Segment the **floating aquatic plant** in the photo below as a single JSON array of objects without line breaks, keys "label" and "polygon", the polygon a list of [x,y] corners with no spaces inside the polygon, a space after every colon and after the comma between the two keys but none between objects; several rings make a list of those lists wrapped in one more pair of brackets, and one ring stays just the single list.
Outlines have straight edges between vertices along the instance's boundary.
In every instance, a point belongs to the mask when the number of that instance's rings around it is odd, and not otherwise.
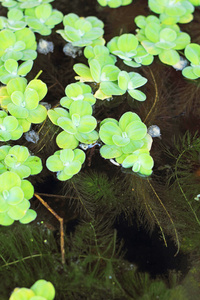
[{"label": "floating aquatic plant", "polygon": [[13,116],[8,116],[6,112],[1,110],[0,111],[0,141],[4,141],[15,140],[19,139],[22,135],[23,133],[23,129],[21,125],[19,125],[19,123],[17,119]]},{"label": "floating aquatic plant", "polygon": [[40,33],[42,35],[46,36],[51,34],[52,27],[53,28],[62,21],[63,17],[63,14],[59,11],[55,9],[53,9],[51,5],[47,3],[48,4],[41,4],[38,6],[30,8],[25,9],[25,19],[28,25],[32,31]]},{"label": "floating aquatic plant", "polygon": [[174,65],[180,61],[180,56],[177,51],[185,48],[190,42],[190,36],[186,33],[180,31],[179,25],[170,25],[162,24],[160,20],[155,16],[151,15],[147,17],[141,16],[137,16],[135,19],[136,25],[142,29],[137,30],[137,37],[141,43],[148,53],[154,55],[158,55],[159,59],[164,63],[170,65]]},{"label": "floating aquatic plant", "polygon": [[129,34],[124,34],[120,36],[117,36],[113,38],[108,42],[107,46],[111,53],[121,58],[125,64],[134,67],[138,67],[142,65],[150,65],[153,61],[153,55],[149,54],[145,49],[143,46],[139,45],[139,44],[138,40],[134,34],[128,33]]},{"label": "floating aquatic plant", "polygon": [[132,2],[132,0],[97,0],[100,5],[103,6],[107,6],[107,5],[111,8],[117,8],[121,6],[125,6],[131,4]]},{"label": "floating aquatic plant", "polygon": [[30,155],[30,154],[27,147],[23,146],[16,145],[12,147],[7,145],[0,147],[0,157],[1,169],[0,173],[4,172],[6,170],[11,171],[17,173],[20,177],[22,179],[30,176],[31,175],[35,175],[41,172],[42,170],[42,163],[40,158],[39,157]]},{"label": "floating aquatic plant", "polygon": [[3,63],[2,61],[2,65],[0,67],[0,81],[5,84],[7,84],[11,79],[22,76],[23,77],[27,75],[31,70],[33,65],[33,61],[32,60],[28,60],[24,62],[23,62],[19,65],[17,61],[13,59],[8,59]]},{"label": "floating aquatic plant", "polygon": [[34,191],[32,184],[27,180],[21,180],[19,176],[13,172],[7,171],[0,175],[0,225],[8,226],[14,223],[15,220],[19,220],[22,223],[28,223],[35,219],[37,214],[31,209],[29,209],[30,205],[29,199],[32,198]]},{"label": "floating aquatic plant", "polygon": [[65,91],[66,97],[61,98],[60,103],[62,106],[69,109],[71,104],[75,101],[79,100],[88,102],[89,103],[92,105],[95,104],[96,100],[97,99],[93,96],[91,87],[88,85],[81,82],[76,82],[78,83],[73,83],[66,86]]},{"label": "floating aquatic plant", "polygon": [[51,121],[56,125],[61,127],[64,131],[58,134],[56,139],[57,145],[61,148],[75,149],[78,145],[80,141],[82,143],[89,144],[94,143],[98,138],[98,134],[95,130],[97,123],[96,119],[92,115],[92,107],[87,101],[78,100],[73,102],[70,106],[69,112],[62,108],[57,108],[48,111],[48,115]]},{"label": "floating aquatic plant", "polygon": [[182,71],[183,76],[190,79],[196,79],[200,77],[200,45],[195,43],[190,43],[192,44],[187,45],[184,52],[186,57],[190,62],[190,66],[186,66]]},{"label": "floating aquatic plant", "polygon": [[6,87],[0,87],[0,103],[2,108],[6,110],[12,115],[18,119],[19,123],[23,128],[24,133],[30,129],[31,123],[36,123],[34,124],[40,123],[45,120],[47,114],[47,110],[44,106],[39,104],[39,101],[43,99],[47,92],[47,87],[45,83],[40,80],[36,79],[32,80],[27,84],[27,80],[25,78],[17,78],[11,79],[8,83]]},{"label": "floating aquatic plant", "polygon": [[13,59],[17,61],[20,60],[26,61],[27,60],[33,60],[37,57],[36,46],[37,48],[36,39],[34,33],[28,28],[24,28],[20,30],[18,30],[15,32],[9,29],[4,29],[0,31],[0,41],[1,45],[0,52],[0,56],[1,60],[5,62],[8,59]]},{"label": "floating aquatic plant", "polygon": [[9,10],[7,14],[7,18],[2,16],[0,18],[0,29],[10,29],[13,31],[19,30],[25,28],[27,24],[25,21],[24,15],[21,9],[15,8],[13,8]]},{"label": "floating aquatic plant", "polygon": [[69,15],[64,16],[63,20],[64,30],[57,30],[57,34],[58,32],[63,38],[65,40],[72,43],[73,46],[83,47],[92,44],[92,45],[99,44],[104,44],[104,41],[102,37],[104,33],[103,29],[104,25],[102,21],[97,18],[92,16],[84,18],[85,17],[80,17],[73,13],[67,14]]},{"label": "floating aquatic plant", "polygon": [[33,299],[37,300],[53,300],[55,296],[55,289],[52,283],[47,281],[43,279],[39,279],[41,280],[38,280],[32,285],[30,289],[26,288],[15,288],[10,297],[9,300],[16,300],[25,299],[29,300]]},{"label": "floating aquatic plant", "polygon": [[54,155],[51,156],[47,159],[46,164],[48,169],[53,172],[57,172],[57,178],[62,181],[65,181],[71,178],[80,171],[81,167],[85,160],[85,154],[82,150],[78,149],[73,150],[71,149],[65,149],[54,152]]},{"label": "floating aquatic plant", "polygon": [[170,24],[183,23],[187,23],[191,21],[192,21],[193,17],[192,13],[194,12],[194,7],[191,2],[192,1],[186,0],[175,0],[177,1],[171,0],[149,0],[148,3],[150,9],[154,12],[158,14],[160,14],[160,19],[162,23],[170,25]]}]

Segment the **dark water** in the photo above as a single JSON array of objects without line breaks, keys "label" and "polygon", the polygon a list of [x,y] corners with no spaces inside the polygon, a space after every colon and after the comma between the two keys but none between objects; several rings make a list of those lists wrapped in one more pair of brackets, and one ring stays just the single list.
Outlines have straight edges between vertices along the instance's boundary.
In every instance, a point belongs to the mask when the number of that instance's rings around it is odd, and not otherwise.
[{"label": "dark water", "polygon": [[[37,199],[33,198],[32,205],[39,215],[32,225],[21,227],[17,225],[2,229],[1,238],[2,242],[2,255],[7,257],[8,262],[19,261],[8,267],[2,261],[1,275],[5,274],[3,290],[6,299],[15,286],[31,286],[39,277],[53,282],[57,292],[57,299],[198,299],[199,291],[199,226],[199,203],[193,199],[199,193],[200,173],[200,152],[199,130],[200,126],[199,81],[189,81],[183,78],[181,73],[155,59],[151,66],[138,68],[138,72],[147,78],[148,82],[143,89],[148,99],[142,103],[132,103],[128,96],[116,97],[111,102],[97,101],[93,115],[100,121],[107,117],[119,118],[125,111],[135,111],[147,125],[159,125],[163,139],[154,138],[151,154],[155,163],[153,175],[148,179],[129,174],[100,157],[98,146],[86,151],[87,158],[81,173],[66,183],[59,182],[45,167],[46,158],[58,150],[55,141],[58,128],[48,121],[43,125],[34,126],[33,129],[41,132],[41,138],[38,144],[32,144],[21,138],[19,143],[26,146],[43,160],[44,169],[41,174],[30,179],[34,185],[36,191],[64,221],[66,237],[66,265],[62,266],[60,259],[60,230],[58,221]],[[54,52],[47,55],[38,54],[32,72],[27,76],[30,81],[40,70],[44,70],[40,77],[48,86],[48,93],[44,100],[53,106],[58,105],[60,98],[64,96],[64,90],[67,84],[74,82],[73,64],[81,62],[88,63],[82,55],[73,58],[65,55],[62,50],[65,43],[55,30],[63,27],[60,23],[50,36],[44,38],[55,44]],[[127,32],[135,33],[134,18],[140,14],[147,16],[150,12],[145,0],[134,0],[131,5],[114,9],[102,8],[93,0],[56,1],[51,5],[66,14],[72,12],[82,16],[96,16],[105,23],[105,38],[107,42],[114,36]],[[192,23],[181,26],[182,30],[190,34],[193,42],[200,42],[199,24],[200,12],[196,9],[195,18]],[[164,291],[176,288],[177,294],[164,298]],[[31,258],[21,261],[22,258],[41,254],[36,258]],[[13,229],[15,238],[8,232]],[[145,293],[150,298],[142,298]],[[9,248],[6,255],[5,245]],[[133,71],[128,66],[126,71]],[[37,34],[37,40],[42,38]],[[153,295],[151,289],[156,289]],[[155,298],[156,292],[159,298]]]}]

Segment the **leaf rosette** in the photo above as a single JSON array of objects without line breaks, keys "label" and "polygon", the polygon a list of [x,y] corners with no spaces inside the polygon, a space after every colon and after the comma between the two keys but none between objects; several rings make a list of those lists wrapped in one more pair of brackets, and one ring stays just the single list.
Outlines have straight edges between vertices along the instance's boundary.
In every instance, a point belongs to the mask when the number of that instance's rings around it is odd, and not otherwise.
[{"label": "leaf rosette", "polygon": [[143,139],[147,136],[147,129],[145,124],[144,124],[136,113],[126,112],[121,117],[119,121],[111,118],[108,118],[102,121],[100,128],[99,135],[104,144],[100,149],[100,153],[103,157],[108,159],[115,158],[122,156],[123,154],[127,154],[132,152],[142,147],[144,143]]},{"label": "leaf rosette", "polygon": [[51,156],[47,159],[46,164],[48,169],[53,172],[57,172],[57,178],[62,181],[64,181],[69,179],[79,172],[85,160],[85,154],[82,150],[78,149],[73,150],[71,149],[62,149],[64,150],[59,150],[54,153],[55,154]]},{"label": "leaf rosette", "polygon": [[173,65],[177,64],[180,60],[180,56],[177,51],[185,48],[190,42],[190,36],[186,33],[180,31],[179,25],[170,25],[162,24],[158,18],[152,15],[147,17],[141,16],[137,16],[135,19],[136,25],[142,29],[137,30],[137,37],[140,42],[147,52],[152,55],[158,55],[160,60],[164,63],[169,65]]},{"label": "leaf rosette", "polygon": [[196,79],[200,77],[200,45],[195,43],[190,43],[192,44],[187,45],[184,52],[186,57],[190,62],[190,66],[185,67],[182,71],[183,76],[189,79]]},{"label": "leaf rosette", "polygon": [[0,141],[2,141],[17,140],[21,137],[23,133],[23,129],[21,125],[19,125],[19,123],[17,119],[13,116],[8,116],[6,112],[4,111],[0,111]]},{"label": "leaf rosette", "polygon": [[40,158],[39,157],[30,155],[30,154],[27,147],[23,146],[16,145],[12,147],[10,146],[1,146],[0,149],[0,162],[2,167],[0,170],[2,173],[6,170],[14,172],[22,179],[30,176],[31,175],[35,175],[41,172],[42,170],[42,163]]},{"label": "leaf rosette", "polygon": [[66,97],[61,98],[60,103],[62,106],[69,109],[71,104],[75,101],[79,100],[88,102],[91,105],[95,104],[96,100],[97,99],[93,96],[91,87],[88,85],[81,82],[76,82],[78,83],[73,83],[66,86],[65,91]]},{"label": "leaf rosette", "polygon": [[77,147],[80,142],[86,144],[90,144],[95,142],[98,138],[98,134],[95,130],[97,123],[96,119],[92,115],[92,108],[90,104],[85,101],[78,100],[73,102],[70,106],[69,112],[62,108],[58,108],[52,109],[48,111],[48,115],[51,121],[56,125],[60,127],[65,130],[58,134],[56,140],[57,144],[60,148],[64,148],[73,149]]},{"label": "leaf rosette", "polygon": [[7,86],[0,89],[0,99],[1,107],[9,112],[10,114],[18,119],[19,123],[23,128],[23,131],[26,132],[30,129],[31,123],[37,124],[43,122],[47,115],[47,111],[45,107],[39,103],[45,96],[47,92],[47,87],[45,83],[40,80],[36,79],[32,80],[27,85],[27,81],[25,78],[21,78],[17,77],[19,78],[12,79],[8,82]]},{"label": "leaf rosette", "polygon": [[24,62],[19,65],[17,61],[13,59],[9,59],[4,62],[4,64],[2,61],[2,65],[0,67],[0,80],[2,83],[7,84],[11,79],[16,78],[21,76],[23,77],[27,75],[31,70],[33,65],[33,61],[32,60],[28,60]]},{"label": "leaf rosette", "polygon": [[29,27],[35,32],[37,32],[44,36],[52,34],[51,33],[51,29],[61,22],[63,18],[63,14],[59,11],[55,9],[53,9],[51,5],[47,3],[45,4],[41,4],[38,6],[30,8],[25,9],[25,19]]},{"label": "leaf rosette", "polygon": [[30,182],[26,180],[21,180],[17,174],[13,172],[7,171],[0,175],[0,225],[8,226],[12,224],[16,219],[23,223],[28,223],[32,221],[36,218],[36,214],[33,210],[29,209],[30,205],[29,199],[33,197],[34,189]]},{"label": "leaf rosette", "polygon": [[17,61],[20,60],[26,61],[27,60],[33,60],[37,57],[37,53],[36,51],[37,45],[35,36],[33,32],[28,28],[24,28],[15,32],[9,29],[4,29],[0,31],[0,43],[1,41],[0,56],[1,60],[5,62],[5,61],[9,59],[13,59]]},{"label": "leaf rosette", "polygon": [[102,44],[102,46],[105,42],[103,38],[102,37],[104,33],[103,29],[104,25],[102,21],[97,18],[92,16],[84,18],[85,17],[80,17],[73,13],[67,14],[69,15],[64,16],[63,20],[64,30],[57,30],[57,32],[61,35],[63,39],[71,43],[72,43],[73,46],[82,47],[89,45]]},{"label": "leaf rosette", "polygon": [[111,8],[117,8],[121,6],[125,6],[131,4],[132,2],[132,0],[97,0],[100,5],[103,6],[107,6],[107,5]]}]

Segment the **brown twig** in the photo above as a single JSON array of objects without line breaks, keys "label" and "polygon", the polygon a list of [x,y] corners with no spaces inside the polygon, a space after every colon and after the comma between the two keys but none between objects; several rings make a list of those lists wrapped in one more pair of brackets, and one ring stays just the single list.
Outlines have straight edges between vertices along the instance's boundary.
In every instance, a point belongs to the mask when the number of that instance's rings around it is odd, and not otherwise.
[{"label": "brown twig", "polygon": [[62,218],[47,204],[38,194],[34,193],[34,196],[49,210],[56,218],[60,223],[60,242],[61,254],[61,258],[62,264],[65,264],[65,257],[64,240],[64,231],[63,222],[63,218]]}]

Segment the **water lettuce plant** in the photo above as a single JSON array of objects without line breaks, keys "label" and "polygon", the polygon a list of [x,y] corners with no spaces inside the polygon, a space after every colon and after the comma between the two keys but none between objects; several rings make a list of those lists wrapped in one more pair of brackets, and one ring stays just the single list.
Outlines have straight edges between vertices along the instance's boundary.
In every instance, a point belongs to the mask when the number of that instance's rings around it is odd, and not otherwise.
[{"label": "water lettuce plant", "polygon": [[32,285],[30,289],[26,288],[15,288],[10,297],[9,300],[20,300],[24,299],[29,300],[53,300],[55,297],[55,289],[52,283],[43,279],[39,279],[41,280],[38,280]]},{"label": "water lettuce plant", "polygon": [[5,84],[6,84],[13,78],[15,78],[21,76],[23,77],[27,75],[31,70],[33,65],[33,61],[32,60],[28,60],[24,62],[23,62],[19,65],[17,61],[13,59],[8,59],[4,62],[0,61],[0,81]]},{"label": "water lettuce plant", "polygon": [[0,165],[1,163],[0,173],[2,173],[6,171],[11,171],[16,173],[21,179],[29,177],[30,175],[34,175],[39,174],[42,170],[42,163],[40,158],[36,156],[30,155],[29,151],[27,147],[23,146],[16,145],[12,147],[7,145],[0,147]]},{"label": "water lettuce plant", "polygon": [[27,79],[19,77],[10,80],[6,86],[0,88],[0,103],[2,108],[6,110],[12,115],[18,119],[19,123],[23,128],[24,133],[30,129],[31,123],[35,124],[40,123],[45,120],[47,114],[47,110],[44,106],[39,104],[39,103],[45,96],[47,92],[47,87],[45,83],[40,80],[36,79],[32,80],[27,84]]},{"label": "water lettuce plant", "polygon": [[107,5],[111,8],[119,8],[117,7],[128,5],[132,3],[132,0],[97,0],[100,5],[103,6],[107,6]]},{"label": "water lettuce plant", "polygon": [[192,1],[186,0],[148,0],[148,4],[150,9],[154,12],[158,14],[160,14],[160,20],[165,24],[172,25],[170,24],[183,23],[187,23],[191,21],[192,21],[193,17],[192,13],[194,12],[194,7],[191,2]]},{"label": "water lettuce plant", "polygon": [[29,28],[23,28],[23,29],[13,32],[12,30],[8,29],[4,29],[0,31],[0,41],[1,45],[0,52],[0,57],[2,61],[6,61],[8,59],[13,59],[17,61],[20,60],[26,61],[27,60],[34,60],[37,56],[36,48],[37,48],[36,40],[35,35]]},{"label": "water lettuce plant", "polygon": [[70,105],[69,112],[62,108],[58,108],[52,109],[48,111],[48,115],[51,121],[56,125],[62,128],[64,130],[59,133],[56,139],[57,144],[60,148],[64,148],[73,149],[77,147],[80,142],[86,144],[90,144],[95,142],[98,138],[98,133],[94,130],[97,125],[97,121],[92,115],[92,107],[88,102],[80,100],[76,100]]},{"label": "water lettuce plant", "polygon": [[19,125],[19,123],[17,119],[13,116],[8,116],[8,114],[4,111],[0,110],[0,141],[4,141],[5,142],[11,140],[17,140],[21,137],[23,133],[23,129],[21,125]]},{"label": "water lettuce plant", "polygon": [[29,209],[30,205],[29,199],[32,198],[34,191],[32,184],[27,180],[23,180],[14,172],[7,171],[0,175],[0,225],[8,226],[14,223],[15,220],[19,220],[20,222],[25,224],[30,222],[36,218],[36,212],[31,209]]},{"label": "water lettuce plant", "polygon": [[107,45],[108,48],[111,53],[117,56],[122,59],[125,64],[134,67],[138,67],[142,65],[150,65],[153,61],[153,55],[149,54],[144,48],[142,45],[139,45],[139,42],[135,35],[131,34],[132,33],[128,33],[120,36],[116,36],[109,41]]},{"label": "water lettuce plant", "polygon": [[137,30],[137,34],[136,36],[148,53],[154,55],[158,55],[159,59],[164,63],[170,65],[174,65],[180,61],[180,56],[177,51],[185,48],[190,42],[190,36],[186,33],[180,31],[179,25],[167,25],[162,23],[156,16],[151,15],[147,17],[142,16],[138,16],[134,19],[136,24],[140,29]]},{"label": "water lettuce plant", "polygon": [[55,9],[52,8],[51,4],[46,3],[48,4],[41,4],[38,6],[30,8],[25,9],[25,19],[29,27],[32,31],[40,33],[42,35],[47,36],[45,35],[50,35],[53,27],[61,22],[63,18],[63,14],[59,11]]},{"label": "water lettuce plant", "polygon": [[104,23],[100,20],[97,18],[92,16],[84,18],[85,17],[80,17],[74,13],[70,13],[70,14],[64,16],[63,20],[64,30],[57,30],[57,34],[58,32],[63,38],[65,40],[69,42],[74,46],[83,47],[92,44],[92,45],[99,44],[104,44],[104,41],[102,37],[104,33],[103,26],[104,28]]},{"label": "water lettuce plant", "polygon": [[48,169],[53,172],[57,172],[57,178],[62,181],[65,181],[71,178],[80,171],[81,167],[85,160],[85,152],[80,149],[74,149],[76,150],[68,149],[62,149],[64,150],[59,150],[57,151],[51,156],[47,159],[46,164]]},{"label": "water lettuce plant", "polygon": [[61,98],[60,103],[62,106],[68,109],[70,108],[70,106],[73,102],[78,100],[85,101],[91,104],[91,105],[95,104],[96,100],[97,99],[93,96],[91,87],[88,85],[81,82],[76,82],[78,83],[73,83],[66,86],[65,91],[66,96]]},{"label": "water lettuce plant", "polygon": [[133,151],[133,153],[129,155],[124,159],[122,163],[122,167],[126,168],[130,168],[131,167],[133,172],[138,173],[142,174],[140,175],[148,176],[152,174],[152,169],[154,165],[154,163],[153,159],[150,155],[148,149],[138,149],[140,150]]},{"label": "water lettuce plant", "polygon": [[16,31],[25,28],[27,24],[25,21],[24,15],[21,9],[16,8],[12,8],[8,11],[7,16],[7,18],[2,16],[0,18],[0,29],[11,29],[12,31]]},{"label": "water lettuce plant", "polygon": [[190,66],[186,66],[182,71],[183,76],[189,79],[196,79],[200,77],[200,45],[195,43],[190,43],[192,44],[187,45],[184,52],[185,56],[190,62]]}]

